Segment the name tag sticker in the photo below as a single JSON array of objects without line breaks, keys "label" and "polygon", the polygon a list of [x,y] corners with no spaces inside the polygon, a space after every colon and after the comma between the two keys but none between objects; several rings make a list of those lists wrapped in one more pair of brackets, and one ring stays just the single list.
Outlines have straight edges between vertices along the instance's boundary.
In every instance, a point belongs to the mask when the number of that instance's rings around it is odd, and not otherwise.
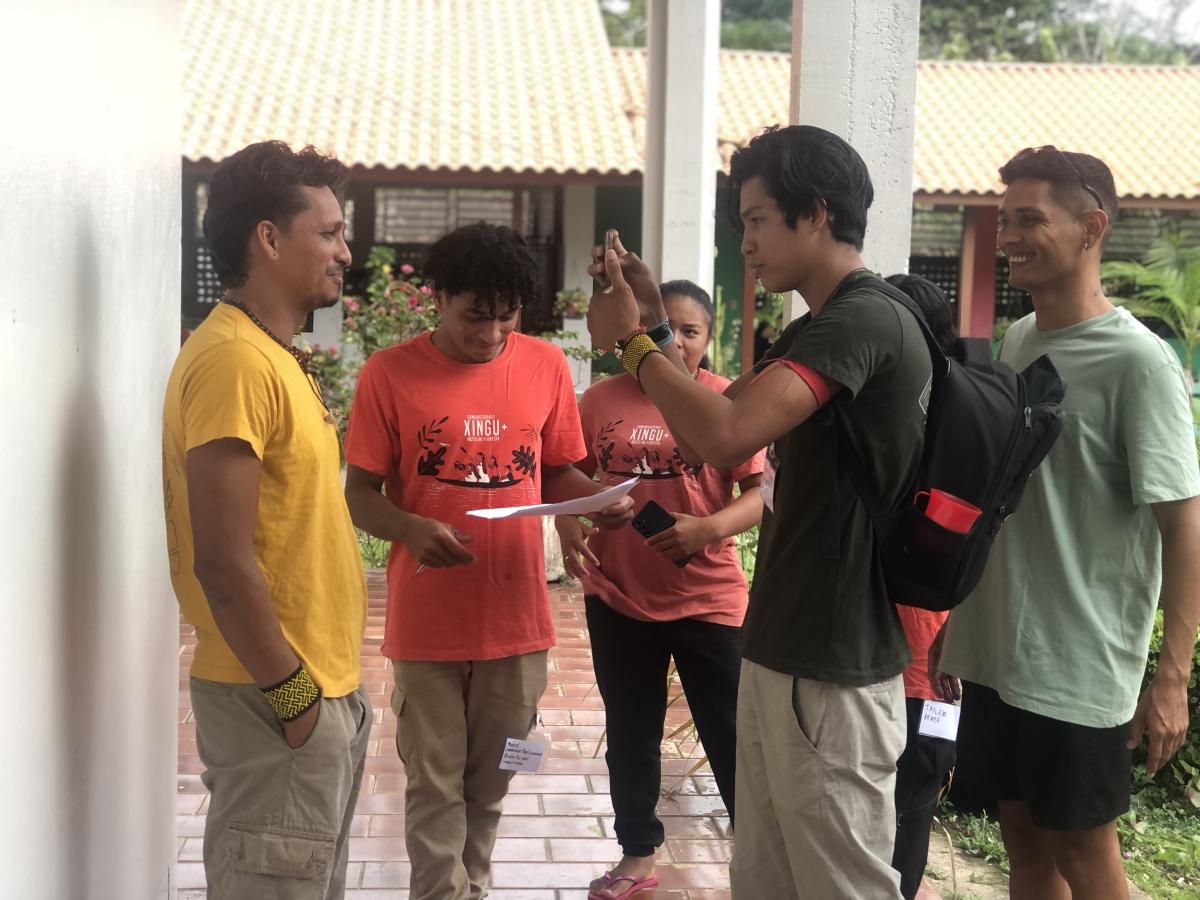
[{"label": "name tag sticker", "polygon": [[534,733],[527,741],[508,737],[499,768],[503,770],[518,772],[534,772],[538,771],[550,746],[549,735]]},{"label": "name tag sticker", "polygon": [[925,700],[922,715],[918,730],[919,734],[952,741],[956,740],[960,714],[960,706],[935,701]]}]

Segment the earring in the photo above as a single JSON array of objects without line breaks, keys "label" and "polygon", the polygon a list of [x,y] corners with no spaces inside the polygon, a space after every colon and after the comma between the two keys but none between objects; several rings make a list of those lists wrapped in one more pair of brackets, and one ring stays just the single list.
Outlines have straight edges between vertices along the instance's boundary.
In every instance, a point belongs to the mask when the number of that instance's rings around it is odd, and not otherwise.
[{"label": "earring", "polygon": [[1085,251],[1090,249],[1090,241],[1085,241],[1082,246]]}]

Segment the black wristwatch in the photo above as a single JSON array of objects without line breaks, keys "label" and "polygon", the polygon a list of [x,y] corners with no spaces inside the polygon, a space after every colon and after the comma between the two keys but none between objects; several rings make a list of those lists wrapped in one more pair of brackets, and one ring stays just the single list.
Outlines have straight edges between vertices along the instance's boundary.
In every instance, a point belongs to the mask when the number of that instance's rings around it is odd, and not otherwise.
[{"label": "black wristwatch", "polygon": [[664,320],[646,331],[648,335],[660,349],[664,347],[673,341],[674,336],[669,324],[669,320]]}]

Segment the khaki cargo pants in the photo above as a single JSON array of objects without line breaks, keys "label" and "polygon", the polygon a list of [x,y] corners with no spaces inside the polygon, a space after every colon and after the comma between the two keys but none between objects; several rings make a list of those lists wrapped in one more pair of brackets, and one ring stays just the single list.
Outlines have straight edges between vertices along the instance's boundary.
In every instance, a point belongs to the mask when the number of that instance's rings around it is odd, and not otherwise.
[{"label": "khaki cargo pants", "polygon": [[494,660],[459,662],[393,661],[396,686],[392,696],[392,708],[397,717],[396,747],[406,769],[405,840],[411,867],[409,900],[477,900],[487,895],[491,876],[491,858],[502,809],[513,772],[499,769],[507,738],[526,739],[536,720],[538,703],[547,685],[547,650]]},{"label": "khaki cargo pants", "polygon": [[361,688],[345,697],[322,700],[318,721],[308,741],[297,751],[288,747],[281,726],[256,685],[227,684],[192,678],[190,684],[199,755],[206,768],[201,780],[211,793],[205,827],[203,856],[210,900],[339,900],[344,896],[348,854],[348,836],[362,777],[372,717],[369,699]]},{"label": "khaki cargo pants", "polygon": [[731,892],[736,900],[900,900],[899,875],[891,866],[895,836],[894,790],[896,762],[906,746],[907,728],[902,678],[898,677],[862,688],[792,677],[743,660],[738,697],[736,787],[738,816],[731,870]]}]

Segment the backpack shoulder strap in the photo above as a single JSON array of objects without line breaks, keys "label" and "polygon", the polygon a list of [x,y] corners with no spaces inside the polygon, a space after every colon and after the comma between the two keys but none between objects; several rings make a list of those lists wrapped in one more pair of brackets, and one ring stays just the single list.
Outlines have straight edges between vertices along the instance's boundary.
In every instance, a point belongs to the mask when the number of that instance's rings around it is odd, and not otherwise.
[{"label": "backpack shoulder strap", "polygon": [[920,308],[915,301],[902,291],[880,278],[876,288],[910,312],[916,320],[926,342],[932,360],[935,364],[940,360],[944,361],[946,357],[933,335]]},{"label": "backpack shoulder strap", "polygon": [[[878,541],[883,542],[894,510],[886,506],[871,485],[865,466],[854,448],[846,441],[838,439],[840,427],[835,405],[831,403],[830,410],[833,416],[835,466],[843,468],[855,491],[872,520]],[[872,287],[880,291],[910,312],[915,319],[924,337],[933,366],[948,367],[948,361],[932,334],[918,305],[907,295],[881,278]],[[836,494],[837,485],[835,476],[834,489]]]}]

